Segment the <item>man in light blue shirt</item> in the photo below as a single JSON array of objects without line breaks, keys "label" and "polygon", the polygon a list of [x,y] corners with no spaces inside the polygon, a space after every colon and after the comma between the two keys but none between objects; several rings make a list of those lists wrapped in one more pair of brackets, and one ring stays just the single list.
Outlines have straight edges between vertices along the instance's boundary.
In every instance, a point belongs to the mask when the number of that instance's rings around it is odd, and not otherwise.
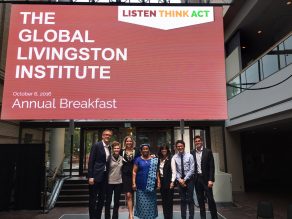
[{"label": "man in light blue shirt", "polygon": [[177,140],[176,143],[176,148],[178,152],[178,153],[174,155],[172,159],[174,160],[176,168],[176,179],[178,182],[179,192],[181,200],[181,217],[182,219],[186,219],[186,215],[187,205],[189,206],[189,219],[194,219],[194,201],[193,197],[194,185],[193,179],[194,171],[194,160],[193,156],[189,153],[185,153],[185,142],[182,140]]}]

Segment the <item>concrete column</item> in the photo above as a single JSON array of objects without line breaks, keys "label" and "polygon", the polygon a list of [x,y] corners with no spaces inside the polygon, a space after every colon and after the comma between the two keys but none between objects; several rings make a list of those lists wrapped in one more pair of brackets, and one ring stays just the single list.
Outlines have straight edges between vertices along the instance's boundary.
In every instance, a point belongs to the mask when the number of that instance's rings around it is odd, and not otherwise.
[{"label": "concrete column", "polygon": [[226,147],[227,154],[227,158],[228,172],[232,174],[232,191],[244,191],[244,179],[243,174],[242,157],[241,152],[240,135],[239,133],[231,132],[228,131],[228,129],[225,129]]},{"label": "concrete column", "polygon": [[59,166],[63,159],[64,155],[65,136],[65,128],[55,128],[51,130],[50,137],[50,145],[49,143],[50,151],[50,170],[54,170]]},{"label": "concrete column", "polygon": [[[174,127],[174,143],[178,140],[183,140],[185,142],[185,150],[186,152],[190,152],[190,142],[189,127],[186,127],[185,125],[184,130],[183,139],[181,137],[181,128],[179,127]],[[174,146],[175,148],[175,145]]]},{"label": "concrete column", "polygon": [[210,128],[211,144],[211,148],[213,153],[218,153],[219,158],[220,158],[218,163],[219,165],[219,167],[218,167],[220,171],[224,171],[225,170],[224,161],[224,154],[223,137],[223,127],[219,126],[211,126]]}]

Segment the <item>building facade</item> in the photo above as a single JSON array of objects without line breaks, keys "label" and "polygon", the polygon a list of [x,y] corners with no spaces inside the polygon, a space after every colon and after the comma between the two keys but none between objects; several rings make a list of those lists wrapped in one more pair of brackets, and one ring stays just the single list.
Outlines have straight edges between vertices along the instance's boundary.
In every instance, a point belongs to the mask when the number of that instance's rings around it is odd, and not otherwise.
[{"label": "building facade", "polygon": [[233,176],[233,190],[244,190],[248,191],[260,189],[287,189],[287,180],[279,180],[279,176],[292,169],[289,159],[291,140],[291,91],[292,80],[290,79],[292,71],[291,60],[291,53],[292,39],[291,32],[292,28],[291,21],[291,1],[239,1],[234,2],[224,17],[226,60],[226,75],[228,99],[228,113],[229,117],[226,123],[227,160],[229,164],[233,164],[229,169]]},{"label": "building facade", "polygon": [[[42,144],[45,151],[45,172],[53,171],[61,165],[65,175],[75,175],[86,176],[88,156],[92,144],[101,139],[101,134],[104,129],[113,129],[113,140],[122,141],[126,135],[133,135],[138,145],[144,143],[150,143],[154,154],[162,144],[168,144],[174,153],[174,144],[177,139],[185,139],[187,151],[193,150],[193,137],[200,134],[203,138],[206,146],[219,156],[219,171],[230,173],[232,177],[232,191],[246,191],[264,187],[269,188],[276,183],[280,186],[288,186],[286,180],[279,181],[279,175],[291,171],[292,167],[289,161],[292,125],[292,79],[289,79],[292,73],[292,49],[291,2],[287,0],[276,1],[270,0],[234,0],[233,4],[224,7],[224,27],[226,75],[228,103],[228,118],[225,122],[221,120],[207,121],[134,121],[110,121],[98,120],[94,121],[80,120],[9,121],[0,120],[0,140],[2,145],[15,144]],[[0,42],[1,50],[0,65],[1,93],[0,97],[2,102],[8,33],[10,10],[10,4],[0,4],[0,13],[1,17],[0,28]],[[275,150],[279,156],[275,157]]]}]

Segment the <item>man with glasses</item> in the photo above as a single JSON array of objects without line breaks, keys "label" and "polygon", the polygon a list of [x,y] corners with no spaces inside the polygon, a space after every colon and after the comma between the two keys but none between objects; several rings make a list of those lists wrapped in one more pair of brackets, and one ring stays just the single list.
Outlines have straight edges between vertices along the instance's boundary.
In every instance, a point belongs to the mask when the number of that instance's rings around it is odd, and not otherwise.
[{"label": "man with glasses", "polygon": [[182,219],[186,219],[186,216],[187,204],[189,208],[189,219],[194,219],[194,201],[193,197],[194,187],[194,182],[193,178],[194,170],[194,161],[193,156],[189,153],[185,152],[185,142],[182,140],[177,140],[175,145],[178,152],[178,153],[174,155],[172,159],[172,163],[175,163],[176,173],[176,179],[178,183],[179,193],[181,200],[181,217]]},{"label": "man with glasses", "polygon": [[195,171],[194,178],[196,192],[199,205],[200,209],[200,213],[201,219],[206,219],[205,200],[205,194],[208,200],[208,204],[212,219],[218,219],[217,212],[216,204],[213,196],[213,192],[212,188],[215,180],[214,175],[215,170],[214,159],[213,154],[211,150],[203,147],[203,143],[200,136],[195,136],[194,141],[195,149],[191,152],[194,158],[195,167],[194,170]]}]

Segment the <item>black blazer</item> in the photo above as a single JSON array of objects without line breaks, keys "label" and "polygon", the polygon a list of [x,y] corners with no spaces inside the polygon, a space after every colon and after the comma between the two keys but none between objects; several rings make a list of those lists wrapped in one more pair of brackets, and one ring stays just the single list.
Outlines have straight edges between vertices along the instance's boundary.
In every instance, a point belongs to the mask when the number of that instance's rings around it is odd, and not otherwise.
[{"label": "black blazer", "polygon": [[[165,189],[169,189],[170,187],[171,179],[172,175],[171,164],[171,157],[167,157],[169,158],[166,158],[165,163],[163,169],[163,178],[161,178],[161,188]],[[160,164],[160,160],[159,158],[158,166],[159,176],[160,174],[159,166]]]},{"label": "black blazer", "polygon": [[88,167],[88,178],[94,178],[95,182],[101,182],[105,180],[106,180],[106,175],[104,174],[105,168],[107,166],[106,170],[107,168],[108,170],[108,162],[106,162],[106,155],[105,150],[103,144],[103,142],[98,142],[93,145],[92,145],[89,158]]},{"label": "black blazer", "polygon": [[[210,149],[204,148],[202,154],[201,163],[202,175],[205,182],[211,181],[215,182],[215,176],[214,178],[215,172],[214,174],[215,170],[214,159],[212,151]],[[197,168],[196,154],[196,150],[194,150],[191,152],[194,158],[195,166],[195,180],[197,179],[198,173]]]}]

